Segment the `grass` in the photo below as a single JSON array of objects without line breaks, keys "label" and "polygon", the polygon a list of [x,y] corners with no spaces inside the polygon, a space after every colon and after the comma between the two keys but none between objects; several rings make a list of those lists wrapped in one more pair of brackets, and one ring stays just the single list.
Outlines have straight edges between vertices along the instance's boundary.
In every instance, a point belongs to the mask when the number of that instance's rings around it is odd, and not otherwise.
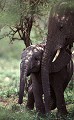
[{"label": "grass", "polygon": [[[7,106],[3,107],[4,106],[0,106],[0,120],[38,120],[37,117],[38,119],[38,115],[35,110],[31,111],[27,110],[24,105],[24,104],[21,106],[20,106],[17,104],[11,104],[7,109]],[[74,120],[74,108],[73,107],[69,105],[68,108],[69,113],[65,120]],[[56,120],[56,116],[55,118],[56,115],[56,112],[52,112],[50,115],[50,120]],[[46,120],[46,118],[44,118],[40,117],[40,120]],[[64,119],[59,119],[62,120]]]},{"label": "grass", "polygon": [[[13,108],[12,106],[10,111],[8,108],[8,110],[5,108],[0,108],[0,112],[1,110],[0,115],[0,120],[29,120],[27,119],[32,120],[36,120],[34,118],[36,117],[34,115],[35,113],[31,111],[27,111],[22,107],[23,108],[18,107],[20,106],[16,107],[16,110],[14,105]],[[18,112],[18,110],[19,110],[19,111]]]},{"label": "grass", "polygon": [[[19,72],[20,56],[21,52],[24,47],[24,45],[20,42],[16,42],[12,45],[9,45],[9,41],[6,37],[6,41],[5,39],[1,41],[0,42],[0,120],[37,120],[38,115],[35,110],[35,109],[32,111],[27,110],[25,107],[27,99],[26,95],[24,98],[24,101],[22,105],[18,105],[18,99],[19,83]],[[67,104],[67,108],[70,114],[67,116],[67,120],[73,120],[74,118],[74,104],[73,106],[74,99],[73,92],[73,88],[67,88],[65,92],[65,99]],[[49,120],[56,120],[56,110],[55,110],[53,112],[52,110],[50,117],[52,118]],[[46,120],[46,118],[40,118],[40,120]]]},{"label": "grass", "polygon": [[6,94],[10,94],[18,91],[19,77],[19,61],[17,60],[11,60],[13,61],[9,60],[7,61],[3,59],[1,59],[0,62],[0,90],[1,88],[0,92],[0,96],[4,96],[2,95],[6,96]]},{"label": "grass", "polygon": [[[9,60],[1,58],[0,61],[0,120],[29,120],[27,119],[32,120],[37,120],[37,114],[35,110],[34,111],[30,111],[25,108],[27,98],[25,96],[24,98],[24,102],[21,106],[19,105],[18,104],[18,99],[19,83],[19,66],[20,60],[15,59]],[[70,103],[68,106],[67,104],[67,108],[70,114],[68,116],[67,120],[73,120],[74,106],[72,103],[73,101],[73,89],[69,91],[68,87],[65,93],[65,96],[66,102],[70,102]],[[55,116],[56,112],[54,110],[51,114],[51,118],[53,118],[50,120],[54,120],[56,119]],[[41,118],[39,119],[41,120],[45,120],[47,119]]]}]

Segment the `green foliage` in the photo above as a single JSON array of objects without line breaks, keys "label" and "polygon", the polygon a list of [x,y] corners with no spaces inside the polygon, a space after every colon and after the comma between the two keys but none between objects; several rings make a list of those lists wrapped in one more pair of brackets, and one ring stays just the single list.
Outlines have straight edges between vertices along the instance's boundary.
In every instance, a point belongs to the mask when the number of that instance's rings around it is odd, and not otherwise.
[{"label": "green foliage", "polygon": [[17,3],[16,0],[11,1],[11,0],[3,0],[3,3],[5,1],[5,5],[3,9],[0,13],[0,26],[9,25],[14,25],[15,22],[15,25],[17,21],[18,22],[20,18],[19,11],[18,13],[19,7],[18,1]]},{"label": "green foliage", "polygon": [[1,107],[0,110],[0,120],[35,120],[35,115],[34,117],[35,114],[31,112],[26,111],[24,107],[24,109],[22,108],[21,110],[20,106],[17,105],[16,107],[15,105],[13,106],[12,107],[11,111]]},{"label": "green foliage", "polygon": [[[38,120],[38,117],[39,119],[40,120],[47,120],[46,117],[40,117],[40,118],[37,116],[39,115],[34,112],[36,111],[30,111],[26,110],[24,106],[22,105],[23,106],[15,105],[15,104],[11,106],[11,110],[10,108],[6,109],[5,107],[1,107],[0,105],[0,120]],[[69,108],[70,115],[69,113],[68,115],[65,119],[67,120],[73,120],[74,118],[74,109],[73,108]],[[50,115],[50,120],[56,120],[57,118],[55,116],[56,113],[53,113],[53,111]],[[64,119],[60,119],[60,120],[64,120]]]},{"label": "green foliage", "polygon": [[[50,9],[53,3],[54,5],[55,1],[55,0],[51,1],[52,0],[45,0],[47,1],[43,0],[32,0],[31,2],[28,0],[2,0],[2,1],[0,0],[0,7],[1,5],[0,9],[1,13],[0,11],[0,28],[1,28],[6,25],[11,26],[16,26],[14,25],[19,24],[20,20],[23,19],[24,19],[24,17],[32,14],[36,17],[37,15],[39,19],[40,16],[40,20],[42,18],[43,20],[43,17],[45,22],[47,17],[48,19],[48,16]],[[57,1],[59,0],[56,0]]]}]

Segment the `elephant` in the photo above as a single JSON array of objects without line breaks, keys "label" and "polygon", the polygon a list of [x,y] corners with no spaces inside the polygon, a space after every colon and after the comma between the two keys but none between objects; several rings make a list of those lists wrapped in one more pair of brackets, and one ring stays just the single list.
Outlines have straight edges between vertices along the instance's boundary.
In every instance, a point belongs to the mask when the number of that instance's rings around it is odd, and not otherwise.
[{"label": "elephant", "polygon": [[[71,47],[74,41],[74,1],[72,0],[60,0],[62,1],[58,2],[51,8],[50,13],[49,19],[48,22],[48,27],[47,40],[44,53],[43,53],[41,65],[41,73],[42,85],[44,96],[45,106],[45,110],[46,114],[49,114],[51,109],[51,100],[50,83],[51,81],[49,73],[50,72],[52,71],[52,61],[54,57],[57,53],[58,51],[58,55],[59,54],[61,50],[65,50],[68,47],[72,48]],[[67,114],[66,107],[65,109],[65,104],[63,100],[63,97],[62,92],[63,94],[62,90],[63,92],[62,88],[59,93],[60,94],[57,94],[58,99],[57,104],[58,107],[60,103],[62,105],[64,105],[61,107],[63,108],[59,109],[59,113],[61,113],[61,110],[62,109],[63,111],[64,109],[64,113]],[[57,88],[59,92],[59,85]],[[62,96],[60,102],[60,97],[58,96]]]},{"label": "elephant", "polygon": [[[25,78],[30,75],[31,75],[32,82],[30,88],[28,95],[28,100],[27,104],[28,108],[33,109],[34,107],[34,101],[35,103],[37,112],[39,112],[43,114],[45,114],[45,111],[44,100],[42,96],[43,96],[43,91],[41,77],[41,67],[42,57],[44,52],[45,46],[47,44],[42,44],[40,45],[32,45],[28,47],[23,51],[21,59],[20,68],[20,84],[19,99],[18,103],[21,104],[23,102],[24,88],[25,83],[24,79],[26,80]],[[59,112],[60,108],[63,113],[65,111],[63,111],[64,109],[62,108],[63,104],[60,104],[61,100],[62,97],[60,96],[59,96],[60,98],[58,98],[59,91],[60,93],[62,88],[62,94],[63,96],[62,102],[63,100],[65,104],[64,97],[64,91],[67,86],[67,85],[69,82],[73,73],[73,67],[71,57],[71,53],[69,49],[64,49],[66,50],[61,50],[61,51],[58,57],[55,61],[52,61],[52,70],[53,71],[49,72],[50,80],[51,80],[50,82],[51,98],[51,109],[53,109],[57,107]],[[57,104],[58,99],[60,99],[59,104]],[[59,90],[57,89],[58,87],[59,89]],[[66,105],[65,108],[66,110]]]},{"label": "elephant", "polygon": [[[24,88],[26,84],[26,75],[27,77],[30,73],[30,69],[32,65],[33,67],[33,71],[32,72],[36,71],[37,73],[39,71],[40,67],[40,63],[41,59],[44,49],[45,45],[43,44],[39,44],[41,45],[32,45],[28,47],[24,50],[22,54],[21,59],[22,60],[20,66],[20,84],[19,99],[19,100],[20,105],[23,101]],[[31,62],[32,60],[32,64],[30,64]],[[35,56],[37,57],[34,57]]]}]

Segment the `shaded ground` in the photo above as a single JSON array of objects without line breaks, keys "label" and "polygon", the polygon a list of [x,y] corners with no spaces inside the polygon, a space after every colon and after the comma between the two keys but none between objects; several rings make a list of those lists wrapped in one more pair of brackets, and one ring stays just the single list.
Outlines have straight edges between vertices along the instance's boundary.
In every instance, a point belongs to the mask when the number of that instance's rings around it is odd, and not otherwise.
[{"label": "shaded ground", "polygon": [[[37,114],[35,110],[31,111],[27,110],[25,107],[25,102],[24,102],[21,106],[17,104],[18,98],[19,97],[11,96],[13,97],[2,99],[0,97],[0,120],[37,120]],[[67,120],[74,120],[74,105],[73,104],[69,104],[68,106],[67,104],[67,108],[69,112],[69,113],[66,119]],[[56,116],[56,110],[54,110],[53,112],[52,110],[50,117],[51,115],[51,119],[49,120],[56,120],[55,114]],[[40,118],[40,120],[47,120],[44,118]],[[25,97],[24,100],[24,101],[26,101]],[[59,120],[63,120],[65,119],[61,119]]]}]

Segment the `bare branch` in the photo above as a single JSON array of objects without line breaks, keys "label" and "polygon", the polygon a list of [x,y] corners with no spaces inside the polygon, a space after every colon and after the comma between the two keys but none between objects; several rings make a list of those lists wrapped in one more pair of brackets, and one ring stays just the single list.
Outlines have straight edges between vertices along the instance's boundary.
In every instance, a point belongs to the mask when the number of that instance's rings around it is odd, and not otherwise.
[{"label": "bare branch", "polygon": [[18,33],[21,39],[22,39],[22,36],[19,30]]},{"label": "bare branch", "polygon": [[15,31],[12,27],[9,27],[14,33]]}]

